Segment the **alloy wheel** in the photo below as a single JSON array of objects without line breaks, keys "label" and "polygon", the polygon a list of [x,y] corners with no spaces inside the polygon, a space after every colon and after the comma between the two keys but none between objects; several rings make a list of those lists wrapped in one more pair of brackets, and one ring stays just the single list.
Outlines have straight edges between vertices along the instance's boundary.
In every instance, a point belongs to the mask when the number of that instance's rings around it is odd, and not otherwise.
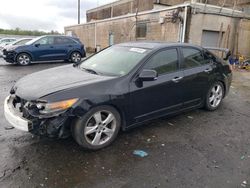
[{"label": "alloy wheel", "polygon": [[221,101],[222,101],[223,95],[223,90],[221,85],[219,84],[215,84],[217,85],[214,85],[210,93],[209,100],[209,104],[214,108],[218,107]]},{"label": "alloy wheel", "polygon": [[18,63],[21,65],[28,65],[30,62],[30,57],[29,56],[25,54],[22,54],[18,56]]},{"label": "alloy wheel", "polygon": [[109,111],[98,111],[89,118],[87,122],[86,126],[84,130],[84,135],[86,139],[89,144],[97,146],[102,145],[109,141],[113,136],[115,132],[117,126],[117,122],[115,116]]},{"label": "alloy wheel", "polygon": [[74,52],[71,57],[71,60],[75,63],[77,63],[81,61],[81,56],[78,52]]},{"label": "alloy wheel", "polygon": [[28,65],[30,62],[30,57],[29,56],[25,54],[22,54],[18,56],[18,63],[21,65]]}]

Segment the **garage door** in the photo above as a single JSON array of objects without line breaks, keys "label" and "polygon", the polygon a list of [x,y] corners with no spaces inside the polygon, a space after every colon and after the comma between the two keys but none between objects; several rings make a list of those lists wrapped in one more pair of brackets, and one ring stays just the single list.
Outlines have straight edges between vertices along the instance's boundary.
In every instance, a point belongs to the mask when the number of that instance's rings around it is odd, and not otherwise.
[{"label": "garage door", "polygon": [[217,31],[213,31],[203,30],[202,37],[202,46],[207,47],[217,47],[217,45],[219,37],[219,32]]}]

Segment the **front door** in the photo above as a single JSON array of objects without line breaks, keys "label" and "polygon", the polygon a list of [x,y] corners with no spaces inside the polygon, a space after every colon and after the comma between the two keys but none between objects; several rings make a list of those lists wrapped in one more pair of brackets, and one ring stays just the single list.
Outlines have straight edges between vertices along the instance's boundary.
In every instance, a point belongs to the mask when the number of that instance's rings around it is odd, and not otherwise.
[{"label": "front door", "polygon": [[140,81],[136,78],[130,82],[130,111],[133,116],[131,123],[140,122],[149,119],[154,118],[170,113],[178,111],[182,105],[182,95],[181,91],[183,86],[182,80],[183,76],[183,72],[179,68],[179,52],[177,48],[171,48],[162,50],[153,55],[146,63],[143,69],[151,69],[157,71],[158,75],[157,79],[153,81]]},{"label": "front door", "polygon": [[34,57],[34,61],[45,61],[54,60],[56,53],[55,55],[54,41],[54,37],[50,36],[46,36],[35,42],[35,43],[32,50],[33,53],[32,53]]}]

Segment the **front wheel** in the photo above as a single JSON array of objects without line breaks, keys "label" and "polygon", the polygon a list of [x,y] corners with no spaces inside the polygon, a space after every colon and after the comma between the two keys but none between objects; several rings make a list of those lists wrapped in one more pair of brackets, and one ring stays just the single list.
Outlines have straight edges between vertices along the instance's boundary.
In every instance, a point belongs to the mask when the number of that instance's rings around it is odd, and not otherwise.
[{"label": "front wheel", "polygon": [[222,101],[224,94],[224,87],[222,83],[221,82],[217,82],[213,84],[210,88],[208,92],[206,97],[205,108],[210,111],[213,111],[217,109],[220,105]]},{"label": "front wheel", "polygon": [[70,58],[71,62],[76,63],[82,62],[81,61],[81,54],[78,52],[74,52],[72,53]]},{"label": "front wheel", "polygon": [[31,59],[30,55],[29,55],[25,53],[22,53],[18,55],[16,60],[18,61],[16,62],[20,65],[25,66],[30,64],[31,63]]},{"label": "front wheel", "polygon": [[101,149],[109,145],[114,141],[117,136],[121,126],[121,121],[120,114],[113,107],[107,106],[101,106],[95,108],[91,110],[87,113],[81,118],[77,119],[76,121],[72,126],[72,134],[77,143],[81,146],[86,149],[94,150]]}]

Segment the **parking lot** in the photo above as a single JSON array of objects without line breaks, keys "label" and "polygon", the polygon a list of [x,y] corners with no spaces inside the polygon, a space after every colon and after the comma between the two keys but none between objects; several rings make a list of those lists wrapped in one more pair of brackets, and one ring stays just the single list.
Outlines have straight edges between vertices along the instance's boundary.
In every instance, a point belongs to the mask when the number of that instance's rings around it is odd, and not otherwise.
[{"label": "parking lot", "polygon": [[[8,124],[4,117],[3,110],[3,102],[13,84],[20,78],[28,74],[41,70],[57,66],[65,65],[67,63],[56,63],[36,64],[24,67],[6,64],[0,57],[0,156],[0,187],[76,187],[113,188],[144,187],[148,188],[163,187],[193,187],[225,187],[229,188],[242,187],[248,187],[250,183],[250,100],[250,72],[234,72],[234,80],[229,94],[220,108],[214,112],[210,112],[200,109],[170,118],[153,121],[131,131],[120,133],[117,140],[108,148],[94,152],[84,151],[70,138],[63,140],[40,138],[15,129],[7,130]],[[133,151],[138,149],[148,152],[148,156],[143,158],[133,155]]]}]

